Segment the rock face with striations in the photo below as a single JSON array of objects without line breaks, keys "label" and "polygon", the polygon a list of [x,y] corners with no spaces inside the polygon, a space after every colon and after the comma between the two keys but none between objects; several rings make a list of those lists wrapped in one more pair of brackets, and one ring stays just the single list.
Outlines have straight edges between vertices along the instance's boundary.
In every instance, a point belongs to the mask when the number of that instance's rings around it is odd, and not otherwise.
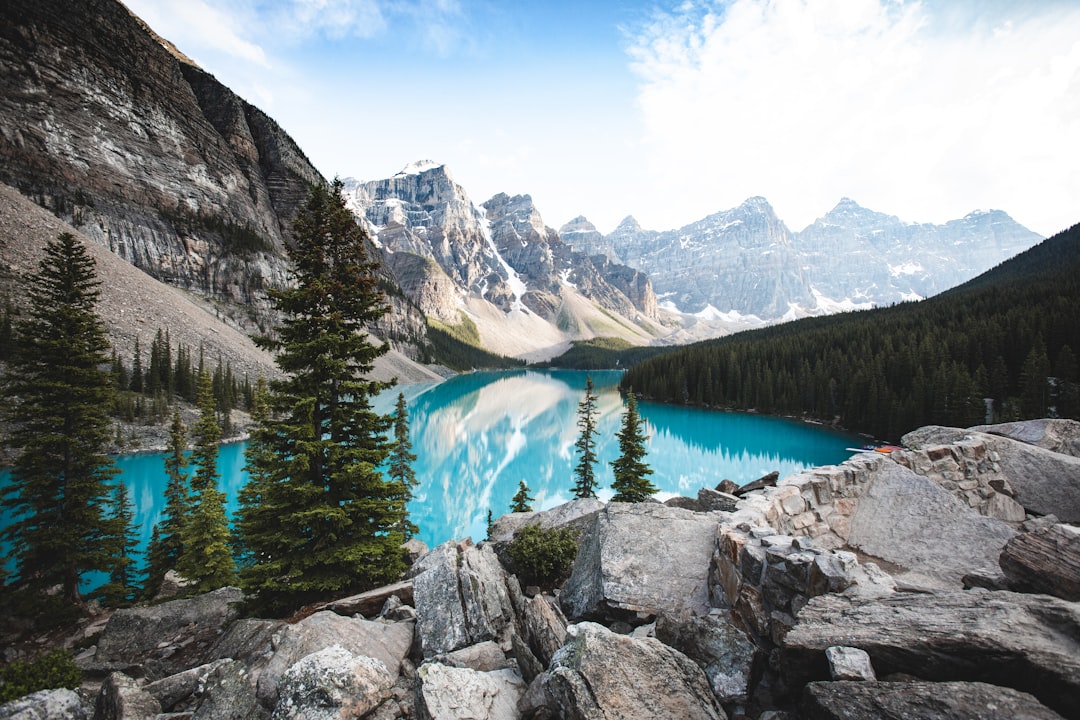
[{"label": "rock face with striations", "polygon": [[265,287],[285,284],[284,244],[296,211],[310,184],[322,179],[290,137],[269,117],[240,98],[152,32],[120,3],[111,0],[75,7],[56,0],[16,0],[4,3],[0,20],[0,179],[53,210],[86,234],[158,279],[224,302],[239,325],[266,321]]}]

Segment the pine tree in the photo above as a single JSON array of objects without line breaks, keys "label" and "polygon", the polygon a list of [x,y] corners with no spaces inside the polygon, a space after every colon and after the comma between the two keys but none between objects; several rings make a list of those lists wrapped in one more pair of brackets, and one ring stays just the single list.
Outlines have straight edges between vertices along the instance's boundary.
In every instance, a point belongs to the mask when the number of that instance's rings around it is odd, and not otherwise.
[{"label": "pine tree", "polygon": [[624,414],[622,428],[617,434],[620,450],[620,457],[612,463],[615,478],[612,487],[615,492],[612,502],[643,502],[658,490],[647,477],[654,471],[643,462],[646,455],[645,438],[634,392],[630,391],[627,396],[627,408]]},{"label": "pine tree", "polygon": [[271,292],[271,300],[284,319],[275,336],[259,339],[262,346],[276,352],[276,362],[285,378],[270,383],[269,415],[253,433],[247,465],[254,487],[243,497],[239,517],[240,536],[247,562],[242,573],[243,585],[259,605],[283,611],[328,594],[355,592],[397,579],[405,568],[400,549],[405,510],[395,483],[386,481],[378,470],[387,460],[390,448],[386,436],[390,419],[372,410],[371,397],[391,384],[367,379],[377,358],[388,351],[386,343],[373,344],[366,327],[388,312],[373,262],[367,256],[365,236],[344,204],[340,180],[329,186],[314,186],[294,225],[295,243],[289,249],[295,281],[291,288]]},{"label": "pine tree", "polygon": [[113,497],[112,535],[111,540],[113,557],[108,582],[98,590],[107,603],[113,606],[126,606],[134,600],[138,590],[137,573],[134,563],[138,545],[137,528],[134,523],[132,506],[127,486],[122,482],[118,482],[115,487]]},{"label": "pine tree", "polygon": [[579,461],[574,471],[576,480],[573,490],[575,498],[595,498],[597,484],[594,467],[597,461],[594,436],[596,431],[596,400],[591,376],[587,376],[585,396],[579,404],[577,426],[580,432],[575,447],[580,455]]},{"label": "pine tree", "polygon": [[5,388],[12,422],[11,447],[19,448],[3,503],[16,519],[4,530],[4,537],[13,542],[19,578],[46,587],[61,582],[66,600],[80,602],[78,584],[82,572],[110,569],[108,535],[109,479],[117,472],[103,451],[112,436],[108,410],[113,407],[114,387],[105,328],[94,309],[99,294],[94,261],[80,241],[66,232],[47,244],[38,272],[29,278],[29,315],[16,326],[18,341]]},{"label": "pine tree", "polygon": [[167,572],[171,569],[175,569],[182,550],[182,531],[188,519],[190,508],[189,487],[186,470],[187,462],[185,451],[187,442],[186,429],[178,410],[174,412],[164,463],[167,480],[165,491],[165,504],[162,520],[155,526],[148,552],[149,564],[146,585],[147,594],[152,597],[158,590]]},{"label": "pine tree", "polygon": [[407,505],[413,496],[413,488],[418,485],[412,465],[417,456],[411,452],[409,419],[404,394],[399,392],[393,418],[393,438],[390,451],[390,462],[388,472],[389,481],[396,487],[402,514],[401,530],[405,540],[411,538],[419,529],[407,519]]},{"label": "pine tree", "polygon": [[529,489],[525,482],[520,480],[518,490],[512,499],[510,512],[515,513],[532,512],[531,502],[536,498],[529,495]]},{"label": "pine tree", "polygon": [[182,550],[177,562],[177,572],[192,582],[194,591],[202,593],[235,582],[236,570],[230,547],[230,534],[225,511],[225,494],[218,490],[217,457],[221,431],[217,423],[211,376],[205,369],[199,378],[197,401],[200,417],[191,432],[194,444],[191,459],[194,470],[191,480],[193,506],[181,532]]}]

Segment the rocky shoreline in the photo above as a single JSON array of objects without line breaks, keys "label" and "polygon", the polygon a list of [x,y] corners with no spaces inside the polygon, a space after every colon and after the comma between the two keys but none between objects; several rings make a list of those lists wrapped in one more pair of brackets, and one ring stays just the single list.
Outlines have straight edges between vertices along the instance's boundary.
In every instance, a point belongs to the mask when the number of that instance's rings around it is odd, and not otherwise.
[{"label": "rocky shoreline", "polygon": [[[407,577],[396,585],[314,607],[291,620],[239,618],[240,591],[234,588],[115,612],[77,661],[85,675],[83,689],[43,691],[0,707],[0,718],[262,718],[483,719],[718,718],[781,720],[832,718],[1080,718],[1080,446],[1080,422],[1045,420],[969,429],[923,428],[905,436],[900,451],[858,454],[844,463],[742,487],[703,488],[698,497],[632,505],[581,499],[544,512],[506,515],[494,522],[489,542],[455,541],[418,554]],[[572,529],[580,545],[570,576],[558,589],[523,588],[501,559],[516,531],[529,523]]]}]

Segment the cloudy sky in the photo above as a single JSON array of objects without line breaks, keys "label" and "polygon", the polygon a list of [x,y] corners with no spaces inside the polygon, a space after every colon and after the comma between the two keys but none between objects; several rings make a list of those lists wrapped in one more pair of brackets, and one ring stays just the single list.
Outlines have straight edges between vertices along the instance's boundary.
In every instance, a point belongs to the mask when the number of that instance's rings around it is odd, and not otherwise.
[{"label": "cloudy sky", "polygon": [[945,222],[977,209],[1001,209],[1046,236],[1080,221],[1080,3],[1075,0],[734,0],[727,2],[654,0],[124,0],[131,9],[213,75],[280,122],[326,177],[384,178],[420,158],[444,163],[477,204],[500,192],[531,195],[548,225],[556,227],[582,213],[606,234],[631,213],[648,229],[676,228],[761,194],[792,230],[801,230],[846,196],[872,209],[920,222]]}]

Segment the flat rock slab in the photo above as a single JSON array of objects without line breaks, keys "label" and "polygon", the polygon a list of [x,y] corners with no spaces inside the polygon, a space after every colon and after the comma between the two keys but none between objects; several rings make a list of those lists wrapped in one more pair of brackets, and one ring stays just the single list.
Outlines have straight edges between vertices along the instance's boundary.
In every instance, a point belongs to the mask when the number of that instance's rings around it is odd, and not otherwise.
[{"label": "flat rock slab", "polygon": [[559,599],[569,619],[602,618],[614,611],[655,614],[662,611],[677,615],[683,612],[704,615],[709,611],[708,575],[720,521],[726,517],[723,513],[699,513],[654,503],[629,504],[611,503],[596,515],[595,521],[582,539],[572,573]]},{"label": "flat rock slab", "polygon": [[844,681],[811,683],[805,688],[800,708],[803,720],[927,720],[986,720],[990,718],[1036,720],[1061,720],[1061,716],[1043,705],[1032,695],[1007,688],[981,683],[955,682],[877,682]]},{"label": "flat rock slab", "polygon": [[1080,421],[1068,419],[1036,419],[991,425],[974,426],[971,430],[997,435],[1040,447],[1051,451],[1080,458]]},{"label": "flat rock slab", "polygon": [[1050,450],[1006,437],[977,431],[928,425],[903,436],[902,441],[907,448],[922,449],[930,446],[950,444],[969,438],[980,439],[995,456],[1001,477],[1007,480],[1017,500],[1028,512],[1040,515],[1055,515],[1061,521],[1074,524],[1080,523],[1080,458]]},{"label": "flat rock slab", "polygon": [[934,594],[898,594],[874,600],[855,600],[834,594],[812,598],[799,614],[797,622],[784,639],[781,667],[790,686],[795,689],[810,681],[830,678],[825,649],[837,644],[866,650],[879,677],[900,673],[931,680],[987,682],[1034,694],[1044,704],[1067,717],[1080,717],[1080,605],[1042,595],[971,590]]},{"label": "flat rock slab", "polygon": [[327,603],[321,609],[329,610],[338,614],[347,616],[358,615],[371,618],[379,614],[388,599],[396,595],[403,604],[411,605],[413,601],[413,585],[412,580],[406,580],[395,584],[385,586]]},{"label": "flat rock slab", "polygon": [[[881,464],[858,499],[850,519],[849,546],[909,571],[911,583],[943,589],[961,589],[964,574],[982,569],[996,567],[1001,549],[1017,532],[1001,521],[983,516],[932,481],[896,463],[887,462]],[[900,575],[897,580],[908,579]]]},{"label": "flat rock slab", "polygon": [[199,596],[166,602],[155,606],[121,609],[113,614],[101,636],[94,659],[94,664],[112,669],[138,668],[152,681],[205,663],[212,647],[218,640],[224,627],[239,615],[237,607],[244,597],[238,588],[226,587]]}]

